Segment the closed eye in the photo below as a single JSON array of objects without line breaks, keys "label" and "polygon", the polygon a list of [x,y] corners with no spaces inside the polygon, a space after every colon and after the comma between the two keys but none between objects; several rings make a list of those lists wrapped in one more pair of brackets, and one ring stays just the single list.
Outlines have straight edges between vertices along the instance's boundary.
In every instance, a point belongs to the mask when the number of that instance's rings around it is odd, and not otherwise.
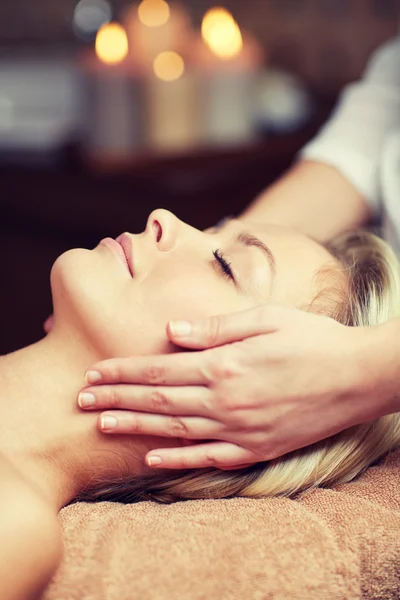
[{"label": "closed eye", "polygon": [[224,256],[220,249],[218,249],[212,252],[216,260],[218,266],[223,275],[235,283],[236,283],[231,267],[231,263],[228,262]]}]

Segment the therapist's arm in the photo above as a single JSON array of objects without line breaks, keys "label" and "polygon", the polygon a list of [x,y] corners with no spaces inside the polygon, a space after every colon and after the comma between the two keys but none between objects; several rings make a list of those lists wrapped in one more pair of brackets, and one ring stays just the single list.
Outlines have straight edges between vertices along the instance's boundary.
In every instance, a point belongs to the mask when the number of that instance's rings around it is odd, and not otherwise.
[{"label": "therapist's arm", "polygon": [[261,194],[239,217],[242,221],[264,221],[294,228],[322,243],[342,232],[353,227],[364,225],[370,218],[371,212],[363,196],[352,183],[334,167],[320,162],[309,160],[302,160],[295,165],[280,179],[273,185]]},{"label": "therapist's arm", "polygon": [[396,38],[385,44],[372,55],[361,79],[345,88],[331,118],[321,131],[301,152],[300,159],[279,181],[264,192],[241,215],[242,219],[272,222],[293,227],[323,243],[345,230],[365,224],[372,215],[379,215],[381,194],[379,175],[381,153],[388,135],[400,127],[400,40]]}]

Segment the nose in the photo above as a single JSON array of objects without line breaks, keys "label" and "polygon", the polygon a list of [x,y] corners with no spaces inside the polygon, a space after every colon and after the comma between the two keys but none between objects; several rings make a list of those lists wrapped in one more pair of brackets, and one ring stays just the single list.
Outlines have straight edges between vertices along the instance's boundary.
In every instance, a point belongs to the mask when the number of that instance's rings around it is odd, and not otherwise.
[{"label": "nose", "polygon": [[179,235],[179,230],[183,224],[174,214],[167,210],[163,209],[157,209],[150,214],[146,225],[146,232],[152,237],[157,248],[161,252],[168,252],[174,249]]}]

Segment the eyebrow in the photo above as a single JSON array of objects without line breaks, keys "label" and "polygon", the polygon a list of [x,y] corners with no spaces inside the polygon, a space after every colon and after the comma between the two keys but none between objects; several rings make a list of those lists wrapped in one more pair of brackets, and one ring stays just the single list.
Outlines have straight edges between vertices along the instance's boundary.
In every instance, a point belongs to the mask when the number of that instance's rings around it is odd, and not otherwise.
[{"label": "eyebrow", "polygon": [[268,246],[257,237],[247,232],[242,232],[236,237],[236,241],[246,247],[255,247],[261,249],[267,259],[272,272],[273,278],[276,274],[276,263],[275,258]]}]

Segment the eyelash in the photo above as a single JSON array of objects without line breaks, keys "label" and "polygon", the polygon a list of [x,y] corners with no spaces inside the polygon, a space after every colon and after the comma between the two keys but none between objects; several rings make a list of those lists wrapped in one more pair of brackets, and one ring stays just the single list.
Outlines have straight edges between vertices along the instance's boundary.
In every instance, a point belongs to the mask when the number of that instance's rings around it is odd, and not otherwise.
[{"label": "eyelash", "polygon": [[235,281],[231,267],[231,263],[227,262],[227,260],[225,259],[223,254],[220,249],[218,249],[214,251],[213,250],[213,254],[223,275],[232,280],[233,281]]}]

